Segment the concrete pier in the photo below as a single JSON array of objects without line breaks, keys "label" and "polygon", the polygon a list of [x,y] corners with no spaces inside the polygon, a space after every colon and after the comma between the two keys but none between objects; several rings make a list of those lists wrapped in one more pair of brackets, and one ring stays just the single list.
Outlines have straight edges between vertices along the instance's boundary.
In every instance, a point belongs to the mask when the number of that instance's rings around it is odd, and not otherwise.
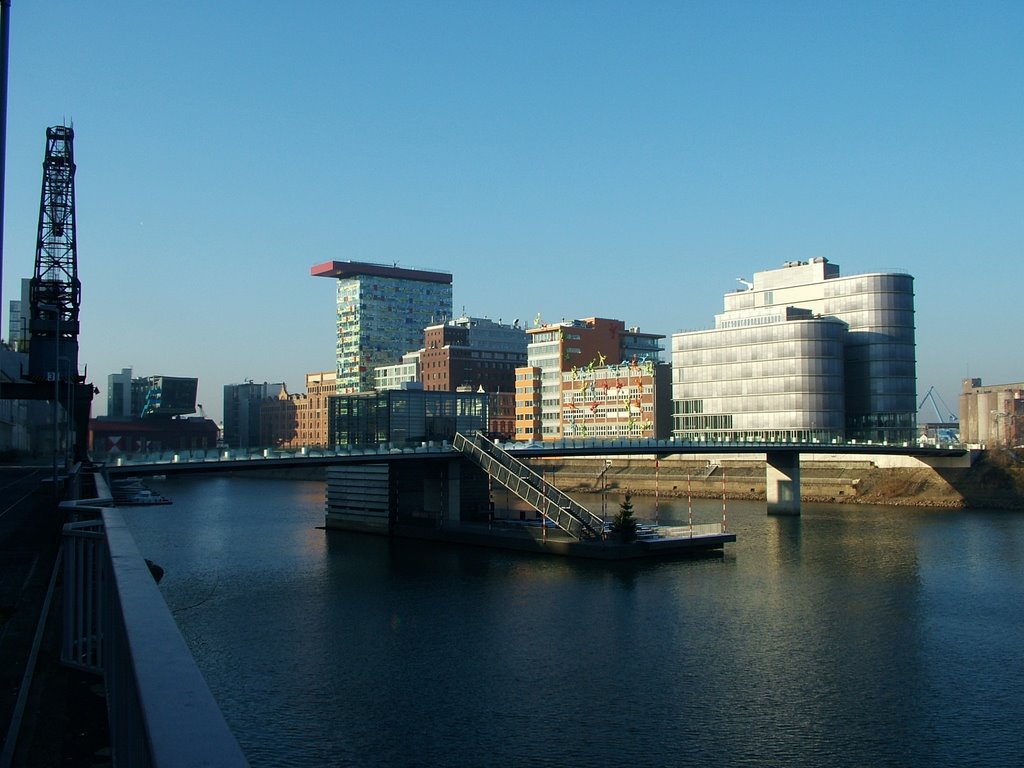
[{"label": "concrete pier", "polygon": [[771,515],[800,515],[800,455],[797,451],[787,450],[783,451],[766,451],[766,491],[767,513]]}]

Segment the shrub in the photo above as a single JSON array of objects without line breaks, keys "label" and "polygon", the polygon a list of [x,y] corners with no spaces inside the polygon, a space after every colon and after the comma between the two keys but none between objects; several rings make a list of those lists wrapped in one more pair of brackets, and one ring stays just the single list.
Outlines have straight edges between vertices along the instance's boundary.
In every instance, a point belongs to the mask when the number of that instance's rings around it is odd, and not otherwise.
[{"label": "shrub", "polygon": [[633,515],[633,506],[631,502],[631,493],[626,491],[617,513],[611,524],[611,534],[613,538],[625,543],[632,542],[637,539],[637,522]]}]

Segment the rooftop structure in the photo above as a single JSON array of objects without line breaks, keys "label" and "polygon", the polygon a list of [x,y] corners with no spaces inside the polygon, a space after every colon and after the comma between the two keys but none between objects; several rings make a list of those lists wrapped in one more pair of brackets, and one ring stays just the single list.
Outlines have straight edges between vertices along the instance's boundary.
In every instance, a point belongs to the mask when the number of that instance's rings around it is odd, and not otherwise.
[{"label": "rooftop structure", "polygon": [[420,376],[420,355],[422,350],[417,350],[403,355],[400,363],[386,366],[378,366],[375,370],[375,381],[374,390],[379,391],[408,388],[410,384],[422,388]]}]

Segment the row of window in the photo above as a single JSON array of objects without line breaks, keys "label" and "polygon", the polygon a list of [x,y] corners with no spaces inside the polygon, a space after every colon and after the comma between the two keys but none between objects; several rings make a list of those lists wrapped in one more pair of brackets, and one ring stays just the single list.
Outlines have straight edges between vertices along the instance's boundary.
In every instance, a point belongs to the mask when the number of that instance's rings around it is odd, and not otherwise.
[{"label": "row of window", "polygon": [[700,349],[680,350],[673,355],[673,369],[744,362],[769,361],[780,361],[796,359],[815,360],[842,360],[844,353],[844,346],[840,343],[806,339],[798,341],[783,341],[754,345],[744,345],[728,346]]},{"label": "row of window", "polygon": [[754,394],[762,392],[842,392],[845,387],[842,364],[834,360],[832,365],[822,366],[816,371],[802,365],[786,366],[774,362],[746,367],[741,371],[716,366],[680,371],[680,377],[673,382],[674,397],[678,399],[704,394],[728,393],[733,394]]},{"label": "row of window", "polygon": [[754,415],[776,413],[800,414],[819,413],[832,414],[843,413],[846,408],[843,393],[827,394],[813,393],[773,393],[754,395],[712,396],[699,399],[691,398],[673,400],[673,413],[678,414],[696,413],[711,414],[717,413],[748,414]]},{"label": "row of window", "polygon": [[[847,329],[843,323],[827,319],[813,322],[787,322],[761,326],[723,330],[712,330],[675,334],[672,338],[673,361],[677,358],[676,353],[705,349],[709,350],[755,348],[778,342],[832,341],[842,344],[847,337]],[[833,347],[824,347],[828,352]]]},{"label": "row of window", "polygon": [[830,443],[841,438],[841,433],[829,430],[793,429],[763,429],[761,430],[730,430],[708,431],[692,430],[674,430],[673,435],[676,439],[684,442],[707,443],[728,443],[743,442],[766,443]]}]

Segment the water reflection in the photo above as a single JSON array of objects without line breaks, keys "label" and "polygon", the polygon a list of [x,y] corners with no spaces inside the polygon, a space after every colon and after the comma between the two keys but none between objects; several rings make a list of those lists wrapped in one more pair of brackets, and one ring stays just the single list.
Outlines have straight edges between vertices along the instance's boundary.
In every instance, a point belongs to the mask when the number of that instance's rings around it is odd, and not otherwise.
[{"label": "water reflection", "polygon": [[[161,587],[185,634],[253,765],[823,765],[1018,765],[1024,745],[1017,727],[1024,710],[1024,677],[1020,663],[1024,520],[1010,515],[807,505],[801,518],[765,516],[763,504],[730,502],[726,514],[738,541],[715,558],[613,564],[543,558],[521,553],[404,541],[318,529],[323,523],[323,488],[320,484],[199,479],[173,481],[173,507],[132,510],[129,521],[144,553],[168,568]],[[659,500],[664,522],[686,523],[687,500]],[[721,500],[694,500],[695,523],[721,518]],[[652,513],[653,499],[633,498],[639,517]]]}]

